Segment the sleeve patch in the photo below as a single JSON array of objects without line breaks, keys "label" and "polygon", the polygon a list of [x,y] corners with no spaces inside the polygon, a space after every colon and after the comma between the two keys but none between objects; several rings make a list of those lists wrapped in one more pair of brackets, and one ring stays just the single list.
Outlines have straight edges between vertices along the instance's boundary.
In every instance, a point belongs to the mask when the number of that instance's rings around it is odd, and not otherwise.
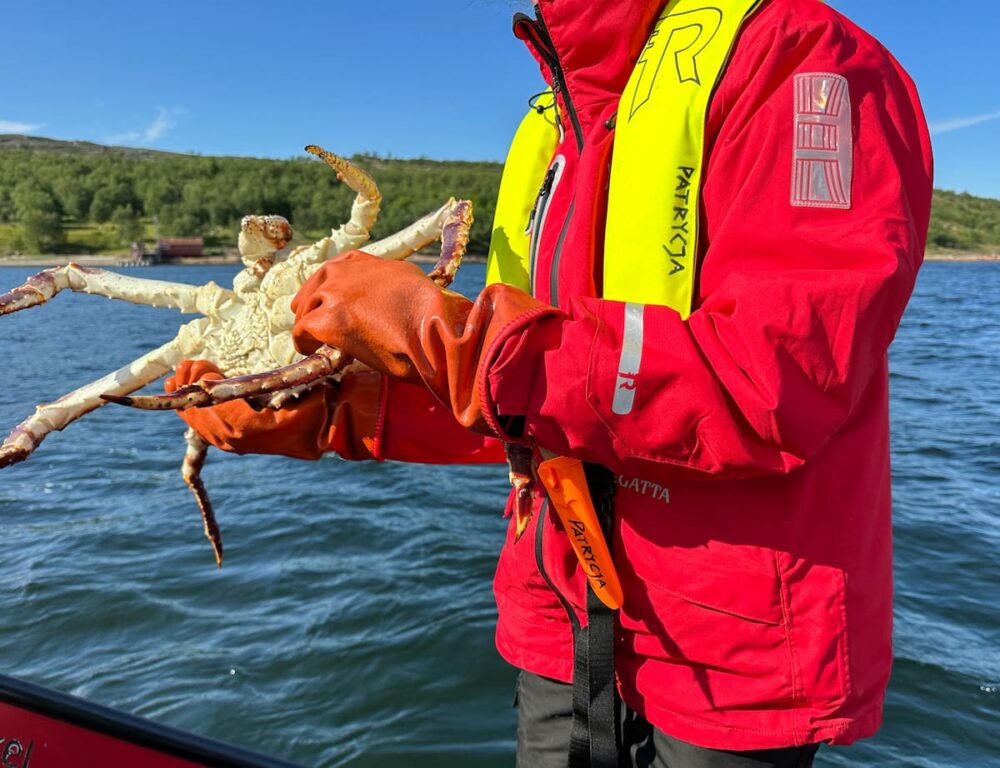
[{"label": "sleeve patch", "polygon": [[853,172],[853,145],[850,98],[847,80],[841,75],[826,73],[801,73],[794,76],[795,99],[791,202],[792,206],[843,209],[851,208],[851,188]]}]

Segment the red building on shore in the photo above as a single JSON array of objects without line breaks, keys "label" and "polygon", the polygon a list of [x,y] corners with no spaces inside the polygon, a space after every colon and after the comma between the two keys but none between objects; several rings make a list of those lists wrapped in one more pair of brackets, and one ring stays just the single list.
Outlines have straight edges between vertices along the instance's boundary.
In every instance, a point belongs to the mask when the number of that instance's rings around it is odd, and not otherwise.
[{"label": "red building on shore", "polygon": [[203,256],[204,242],[202,237],[169,237],[158,239],[154,253],[154,259],[158,262],[182,258],[197,258]]}]

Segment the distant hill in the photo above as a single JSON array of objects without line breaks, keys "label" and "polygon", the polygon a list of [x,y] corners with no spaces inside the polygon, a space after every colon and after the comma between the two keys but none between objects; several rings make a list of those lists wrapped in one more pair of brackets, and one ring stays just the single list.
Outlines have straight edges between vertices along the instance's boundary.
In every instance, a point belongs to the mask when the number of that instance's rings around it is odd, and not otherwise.
[{"label": "distant hill", "polygon": [[[240,218],[247,212],[279,213],[290,219],[301,239],[311,238],[348,219],[352,196],[324,165],[306,157],[287,160],[205,156],[20,135],[0,135],[0,251],[101,252],[121,250],[135,237],[150,239],[156,232],[165,235],[203,235],[210,248],[232,246]],[[485,254],[502,169],[500,163],[443,161],[359,156],[352,159],[371,173],[379,184],[385,201],[374,236],[380,237],[401,228],[453,195],[473,199],[476,219],[469,252]],[[1000,253],[1000,200],[935,189],[927,252],[934,254],[981,253]]]},{"label": "distant hill", "polygon": [[928,236],[928,252],[935,253],[953,251],[1000,255],[1000,200],[974,196],[970,194],[934,189],[932,216]]},{"label": "distant hill", "polygon": [[[22,136],[0,135],[0,253],[119,253],[134,240],[150,241],[157,236],[204,236],[208,252],[234,248],[240,219],[248,212],[281,214],[293,222],[297,243],[315,239],[349,219],[353,194],[326,165],[304,153],[301,158],[282,160],[235,157],[213,157]],[[473,199],[475,220],[469,247],[470,254],[486,254],[501,171],[500,163],[392,159],[368,156],[350,158],[375,177],[384,199],[373,237],[380,238],[405,227],[453,196]]]},{"label": "distant hill", "polygon": [[13,134],[0,134],[0,151],[11,149],[22,150],[35,150],[80,155],[116,155],[140,158],[150,158],[163,157],[178,154],[158,150],[106,145],[82,141],[66,141],[42,137]]}]

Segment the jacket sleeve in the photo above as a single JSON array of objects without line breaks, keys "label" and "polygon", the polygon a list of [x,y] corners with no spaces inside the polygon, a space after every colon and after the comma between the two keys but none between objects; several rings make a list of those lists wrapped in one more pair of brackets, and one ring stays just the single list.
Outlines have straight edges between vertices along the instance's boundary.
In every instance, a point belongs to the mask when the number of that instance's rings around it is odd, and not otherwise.
[{"label": "jacket sleeve", "polygon": [[[495,340],[480,375],[487,420],[501,434],[505,417],[524,415],[524,439],[559,453],[602,463],[616,471],[652,476],[669,468],[722,479],[788,473],[810,459],[845,424],[883,361],[912,289],[923,252],[931,195],[930,143],[914,87],[897,63],[874,41],[832,12],[806,27],[790,28],[791,22],[756,24],[741,40],[712,106],[706,137],[709,143],[702,198],[702,252],[696,308],[686,321],[667,307],[632,305],[591,298],[575,298],[562,314],[517,328]],[[846,77],[852,111],[853,177],[849,209],[794,204],[795,74],[832,73]]]},{"label": "jacket sleeve", "polygon": [[419,384],[410,384],[388,376],[382,376],[383,386],[382,404],[375,432],[377,436],[374,453],[375,459],[434,464],[465,464],[502,463],[506,461],[503,445],[499,439],[471,432],[458,422],[451,408],[443,404],[425,387]]}]

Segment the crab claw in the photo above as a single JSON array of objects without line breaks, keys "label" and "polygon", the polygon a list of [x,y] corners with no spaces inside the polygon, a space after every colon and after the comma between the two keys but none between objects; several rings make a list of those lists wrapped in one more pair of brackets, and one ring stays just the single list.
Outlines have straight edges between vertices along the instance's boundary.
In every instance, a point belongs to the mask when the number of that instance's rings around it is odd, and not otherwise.
[{"label": "crab claw", "polygon": [[28,279],[26,283],[0,296],[0,315],[9,314],[24,309],[42,304],[54,295],[55,291],[54,281],[50,274],[50,269]]},{"label": "crab claw", "polygon": [[201,382],[181,388],[168,395],[140,396],[133,397],[105,394],[99,395],[104,401],[135,408],[149,410],[179,410],[189,407],[197,407],[213,404],[210,393],[200,386]]},{"label": "crab claw", "polygon": [[530,449],[513,443],[505,443],[504,447],[508,462],[510,482],[515,492],[513,508],[516,522],[515,542],[519,540],[529,525],[532,515],[532,496],[534,488],[533,469],[533,455]]},{"label": "crab claw", "polygon": [[293,364],[267,372],[220,380],[201,380],[165,395],[125,397],[108,394],[100,395],[103,400],[135,408],[149,410],[173,410],[214,405],[237,399],[246,399],[269,394],[316,382],[339,372],[350,362],[350,358],[332,347],[323,346],[314,353]]},{"label": "crab claw", "polygon": [[307,145],[304,150],[320,158],[337,173],[338,178],[347,183],[349,187],[365,198],[376,203],[381,201],[381,194],[376,183],[368,174],[347,160],[316,145]]},{"label": "crab claw", "polygon": [[0,446],[0,469],[22,461],[28,458],[42,440],[30,431],[25,422],[15,428]]},{"label": "crab claw", "polygon": [[28,458],[31,453],[31,451],[22,447],[5,443],[4,445],[0,446],[0,469],[22,461]]},{"label": "crab claw", "polygon": [[465,254],[473,222],[472,203],[467,200],[461,200],[456,202],[453,208],[449,213],[442,226],[440,258],[428,276],[434,282],[442,288],[448,287],[452,282]]}]

